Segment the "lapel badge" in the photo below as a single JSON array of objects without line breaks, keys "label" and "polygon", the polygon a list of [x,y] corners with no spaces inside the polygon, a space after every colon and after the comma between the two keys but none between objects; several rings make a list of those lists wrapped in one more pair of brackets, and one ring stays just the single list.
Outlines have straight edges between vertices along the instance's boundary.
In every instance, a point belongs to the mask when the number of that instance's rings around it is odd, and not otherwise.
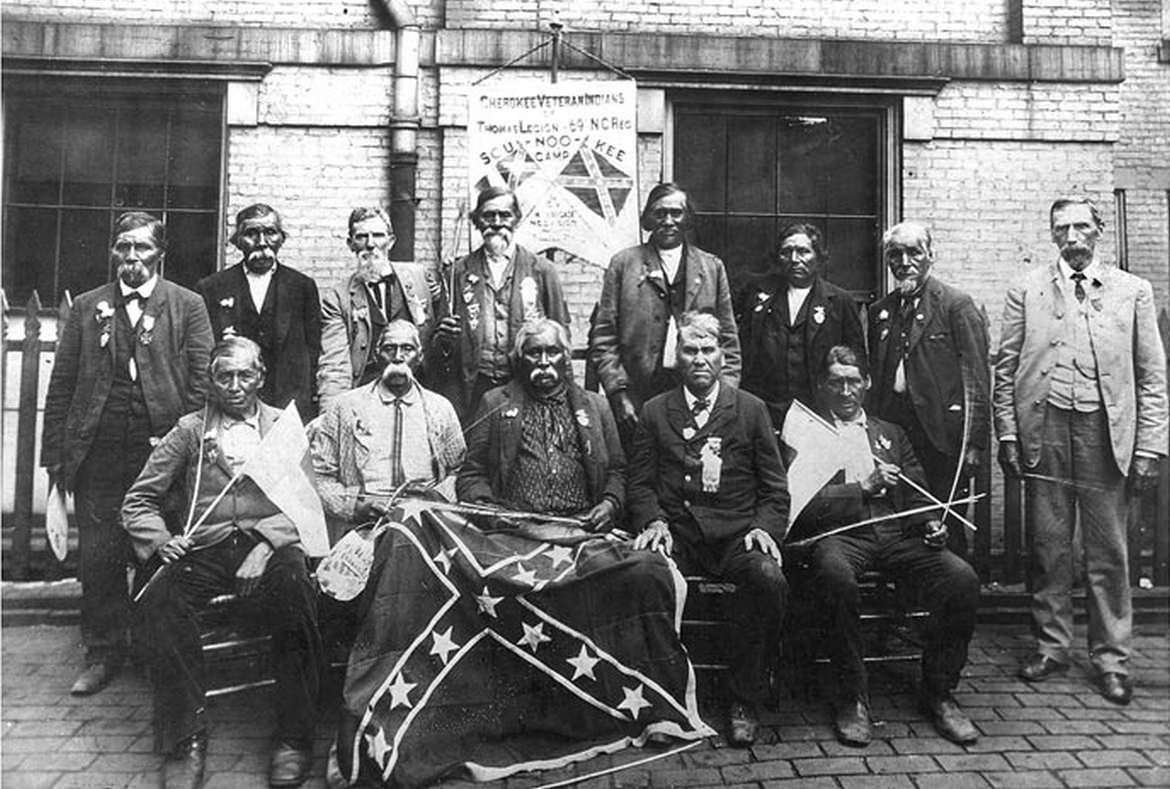
[{"label": "lapel badge", "polygon": [[823,305],[818,305],[814,307],[813,314],[813,320],[817,325],[823,324],[826,318],[826,312]]},{"label": "lapel badge", "polygon": [[915,317],[917,321],[923,321],[925,316],[921,313],[917,313]]},{"label": "lapel badge", "polygon": [[519,413],[518,407],[512,407],[502,413],[504,418],[515,418]]},{"label": "lapel badge", "polygon": [[883,434],[877,434],[876,441],[880,449],[889,452],[892,448],[892,443],[888,437]]},{"label": "lapel badge", "polygon": [[577,423],[582,427],[587,429],[590,425],[590,421],[588,413],[583,408],[575,410],[575,416]]},{"label": "lapel badge", "polygon": [[696,430],[692,426],[684,427],[682,433],[684,440],[690,441],[696,434]]},{"label": "lapel badge", "polygon": [[888,327],[882,327],[880,334],[880,340],[885,340],[888,335],[890,331]]},{"label": "lapel badge", "polygon": [[219,305],[226,309],[230,309],[234,308],[235,300],[234,296],[228,296],[219,300]]},{"label": "lapel badge", "polygon": [[889,319],[889,312],[887,309],[883,309],[878,313],[877,320],[884,321]]}]

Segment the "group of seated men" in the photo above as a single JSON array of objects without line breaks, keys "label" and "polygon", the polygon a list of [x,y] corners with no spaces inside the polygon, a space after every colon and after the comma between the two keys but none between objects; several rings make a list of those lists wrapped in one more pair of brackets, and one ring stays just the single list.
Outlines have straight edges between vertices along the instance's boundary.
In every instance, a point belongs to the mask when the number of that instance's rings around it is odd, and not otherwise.
[{"label": "group of seated men", "polygon": [[[56,482],[87,497],[99,478],[104,511],[116,507],[113,491],[129,488],[121,504],[121,522],[151,581],[141,596],[165,786],[200,786],[207,744],[203,671],[195,612],[210,597],[228,590],[260,602],[276,641],[278,744],[271,757],[271,785],[298,786],[308,776],[323,650],[311,570],[291,520],[245,477],[229,484],[290,400],[310,416],[310,449],[317,488],[335,540],[346,530],[389,514],[395,493],[410,485],[458,500],[577,519],[582,530],[632,539],[632,548],[666,554],[680,569],[734,581],[727,739],[735,747],[754,743],[788,599],[784,541],[790,518],[785,463],[777,437],[795,400],[815,407],[834,430],[844,466],[797,515],[793,528],[816,535],[861,522],[868,524],[817,539],[798,559],[811,569],[810,588],[835,635],[828,640],[837,680],[834,727],[841,742],[864,747],[872,736],[860,627],[858,574],[874,566],[895,574],[931,611],[922,658],[921,707],[940,735],[966,745],[979,735],[952,697],[974,628],[979,579],[964,560],[961,533],[943,514],[986,447],[987,331],[970,298],[928,276],[933,255],[929,230],[909,222],[887,231],[883,252],[900,291],[871,309],[869,348],[877,368],[871,377],[859,316],[849,295],[819,277],[828,256],[818,229],[799,223],[780,232],[775,268],[733,303],[723,262],[684,241],[694,217],[687,193],[672,183],[653,188],[641,216],[648,242],[617,254],[608,269],[588,344],[605,396],[584,389],[573,380],[568,313],[555,266],[514,243],[521,207],[508,189],[486,188],[471,213],[484,245],[433,274],[416,265],[389,263],[394,231],[380,209],[354,210],[347,239],[358,269],[318,300],[314,283],[276,260],[286,236],[277,213],[262,203],[239,212],[234,238],[242,263],[201,283],[202,306],[157,276],[163,245],[161,222],[140,213],[119,218],[110,255],[120,281],[80,297],[63,335],[46,408],[45,464]],[[83,611],[83,631],[92,660],[73,692],[94,692],[112,677],[112,641],[95,650],[98,619]],[[198,541],[171,533],[163,516],[173,483],[180,483],[203,522]],[[107,355],[114,366],[113,383],[95,409],[89,380]],[[170,412],[156,414],[160,382],[176,392]],[[113,482],[96,449],[118,458]],[[118,627],[108,605],[101,621],[108,632]],[[82,534],[83,562],[98,549]],[[118,553],[101,543],[105,564]],[[104,595],[89,580],[84,596]]]}]

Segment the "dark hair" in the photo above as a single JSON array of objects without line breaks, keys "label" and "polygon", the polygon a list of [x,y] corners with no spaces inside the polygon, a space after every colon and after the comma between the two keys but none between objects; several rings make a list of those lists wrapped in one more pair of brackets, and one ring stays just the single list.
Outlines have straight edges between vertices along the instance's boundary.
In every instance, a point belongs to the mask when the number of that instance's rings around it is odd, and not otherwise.
[{"label": "dark hair", "polygon": [[111,235],[111,247],[115,239],[123,233],[143,227],[148,228],[155,245],[165,251],[166,245],[166,235],[165,226],[161,220],[149,213],[138,211],[129,211],[121,214],[115,219]]},{"label": "dark hair", "polygon": [[490,186],[479,192],[474,209],[469,216],[477,228],[481,228],[481,213],[485,204],[491,200],[501,197],[510,197],[512,204],[512,210],[518,222],[521,217],[521,210],[519,202],[514,192],[510,188],[499,186]]},{"label": "dark hair", "polygon": [[857,367],[863,377],[869,378],[869,368],[864,355],[849,345],[835,345],[828,350],[825,357],[825,363],[820,376],[822,381],[827,380],[829,367],[835,364]]},{"label": "dark hair", "polygon": [[266,371],[266,366],[263,360],[261,350],[257,343],[246,337],[235,335],[229,335],[218,342],[211,351],[208,367],[209,373],[213,374],[216,362],[221,358],[227,356],[234,356],[238,354],[251,356],[253,364],[263,375]]},{"label": "dark hair", "polygon": [[780,250],[785,240],[794,235],[803,234],[809,238],[813,251],[817,257],[818,263],[823,264],[827,262],[829,253],[820,229],[814,225],[806,223],[792,223],[782,228],[778,236],[774,253],[774,257],[778,258]]},{"label": "dark hair", "polygon": [[280,214],[268,204],[256,203],[246,207],[238,212],[235,219],[235,227],[229,241],[238,247],[238,243],[241,225],[247,220],[270,215],[275,218],[277,230],[281,233],[282,242],[288,239],[288,235],[284,228]]},{"label": "dark hair", "polygon": [[1093,220],[1098,230],[1104,229],[1105,223],[1103,218],[1095,203],[1090,199],[1086,197],[1067,197],[1055,200],[1050,207],[1050,228],[1052,226],[1056,212],[1067,207],[1075,205],[1083,205],[1088,206]]},{"label": "dark hair", "polygon": [[685,199],[685,221],[689,224],[693,222],[694,216],[691,198],[685,189],[680,185],[674,182],[662,182],[653,187],[647,196],[641,213],[640,220],[643,229],[648,230],[653,226],[649,214],[651,207],[659,200],[672,194],[681,194]]},{"label": "dark hair", "polygon": [[380,206],[363,206],[352,209],[348,219],[348,234],[352,236],[354,228],[358,223],[368,219],[375,218],[383,220],[387,226],[390,235],[394,235],[393,225],[386,211]]}]

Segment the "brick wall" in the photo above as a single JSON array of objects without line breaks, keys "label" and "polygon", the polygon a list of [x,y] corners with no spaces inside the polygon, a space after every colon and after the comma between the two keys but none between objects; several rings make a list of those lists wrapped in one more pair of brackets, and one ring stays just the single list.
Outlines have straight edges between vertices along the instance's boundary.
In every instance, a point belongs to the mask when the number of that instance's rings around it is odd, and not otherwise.
[{"label": "brick wall", "polygon": [[1114,14],[1110,0],[1022,0],[1023,43],[1061,44],[1108,44],[1112,41]]},{"label": "brick wall", "polygon": [[935,136],[951,139],[1021,139],[1054,141],[1113,141],[1118,139],[1121,122],[1121,97],[1117,85],[1089,84],[953,82],[945,86],[935,101]]},{"label": "brick wall", "polygon": [[1159,310],[1170,305],[1170,225],[1167,194],[1170,190],[1170,64],[1158,63],[1157,48],[1163,32],[1161,26],[1161,2],[1157,0],[1115,0],[1115,44],[1125,47],[1126,82],[1121,85],[1122,119],[1119,139],[1114,151],[1114,174],[1116,187],[1125,190],[1127,207],[1128,257],[1131,271],[1152,281]]},{"label": "brick wall", "polygon": [[792,0],[784,3],[755,0],[667,0],[632,3],[627,0],[595,0],[587,3],[576,0],[508,0],[499,3],[480,0],[447,0],[447,26],[452,27],[490,27],[506,22],[528,29],[547,29],[548,22],[558,19],[571,30],[614,30],[778,37],[816,37],[915,40],[1004,41],[1007,36],[1007,3],[1002,0],[905,0],[896,3],[885,0]]},{"label": "brick wall", "polygon": [[[385,15],[378,0],[255,0],[4,0],[3,9],[5,17],[54,21],[91,22],[107,21],[167,24],[186,22],[208,24],[318,28],[378,28],[384,26]],[[441,17],[442,0],[414,0],[410,5],[421,25],[435,27]]]}]

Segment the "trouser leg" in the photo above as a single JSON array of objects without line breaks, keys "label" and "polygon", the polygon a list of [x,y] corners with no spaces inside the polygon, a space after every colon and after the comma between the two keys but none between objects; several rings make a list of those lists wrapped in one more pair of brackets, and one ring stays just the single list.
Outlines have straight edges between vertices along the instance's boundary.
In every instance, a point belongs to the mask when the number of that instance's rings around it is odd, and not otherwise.
[{"label": "trouser leg", "polygon": [[788,587],[781,568],[774,559],[757,550],[747,551],[741,537],[731,541],[725,551],[719,569],[719,575],[735,583],[737,587],[733,600],[734,640],[732,647],[730,690],[734,699],[757,706],[769,697],[769,673],[778,650],[780,629],[788,596]]},{"label": "trouser leg", "polygon": [[1085,483],[1086,487],[1077,490],[1083,547],[1090,661],[1099,671],[1126,674],[1132,639],[1132,606],[1127,547],[1127,501],[1126,481],[1114,461],[1104,410],[1089,414],[1073,414],[1072,447],[1073,470],[1076,481]]},{"label": "trouser leg", "polygon": [[1037,640],[1037,653],[1062,663],[1068,663],[1073,631],[1073,615],[1071,593],[1073,577],[1073,537],[1075,522],[1075,486],[1071,462],[1071,412],[1047,406],[1039,461],[1034,470],[1037,475],[1068,481],[1071,485],[1036,479],[1027,480],[1027,509],[1032,528],[1031,574],[1033,587],[1031,606],[1033,632]]},{"label": "trouser leg", "polygon": [[271,556],[260,582],[256,601],[272,634],[276,690],[275,694],[278,734],[281,739],[299,744],[310,742],[315,732],[317,702],[324,665],[323,647],[318,629],[316,592],[309,577],[305,555],[298,547],[284,546]]},{"label": "trouser leg", "polygon": [[827,637],[829,655],[837,681],[837,694],[840,700],[868,699],[868,681],[865,666],[859,614],[860,598],[857,576],[868,564],[874,546],[870,537],[839,535],[823,539],[815,544],[811,558],[813,587],[828,626]]}]

